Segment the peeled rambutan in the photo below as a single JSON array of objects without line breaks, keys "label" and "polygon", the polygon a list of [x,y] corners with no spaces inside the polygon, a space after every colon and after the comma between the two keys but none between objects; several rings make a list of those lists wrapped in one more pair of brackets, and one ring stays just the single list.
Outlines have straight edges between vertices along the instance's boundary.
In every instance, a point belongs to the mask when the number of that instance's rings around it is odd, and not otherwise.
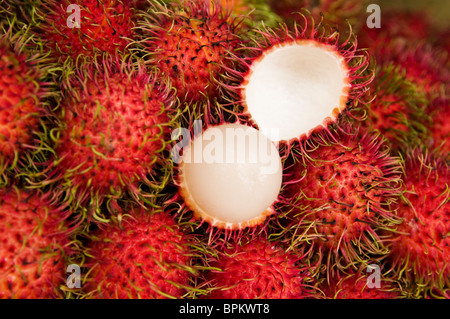
[{"label": "peeled rambutan", "polygon": [[32,37],[25,26],[21,28],[13,24],[8,24],[8,29],[4,29],[0,34],[0,154],[0,185],[6,183],[8,172],[24,170],[30,170],[33,166],[35,154],[45,147],[45,138],[42,132],[45,125],[43,119],[48,113],[46,106],[46,98],[51,95],[50,90],[51,83],[46,78],[48,70],[45,57],[41,52],[27,50],[27,43]]},{"label": "peeled rambutan", "polygon": [[55,158],[51,158],[48,163],[49,168],[44,183],[57,185],[55,191],[66,201],[82,205],[87,204],[99,207],[105,198],[116,199],[127,192],[133,199],[144,199],[140,195],[152,193],[166,182],[168,172],[166,160],[167,142],[170,137],[170,126],[175,114],[173,107],[173,93],[165,78],[138,66],[133,66],[128,60],[116,61],[111,60],[102,64],[87,65],[72,75],[63,85],[63,97],[57,116],[55,127],[51,132],[54,140]]},{"label": "peeled rambutan", "polygon": [[212,236],[215,230],[225,230],[225,234],[238,233],[246,229],[251,231],[256,226],[264,223],[270,215],[274,214],[274,204],[277,200],[282,182],[282,165],[279,153],[275,146],[268,138],[252,127],[237,123],[224,123],[217,125],[206,126],[204,132],[197,132],[192,139],[188,136],[183,136],[184,140],[178,143],[173,150],[172,155],[177,154],[182,156],[171,156],[178,164],[178,174],[176,182],[179,190],[179,195],[184,203],[182,209],[193,213],[194,218],[207,223]]},{"label": "peeled rambutan", "polygon": [[438,157],[430,153],[416,149],[408,152],[404,167],[404,176],[405,190],[401,199],[397,205],[398,216],[404,220],[397,228],[391,244],[389,258],[392,268],[400,279],[406,280],[407,284],[406,290],[412,289],[415,296],[430,295],[444,296],[449,291],[450,283],[450,240],[448,236],[450,229],[450,171],[447,163]]},{"label": "peeled rambutan", "polygon": [[375,97],[367,107],[367,119],[359,123],[370,130],[378,130],[389,142],[392,152],[402,151],[409,147],[420,145],[426,142],[428,133],[427,128],[431,123],[431,118],[427,115],[426,110],[428,103],[425,94],[418,89],[417,85],[412,82],[407,78],[403,69],[392,64],[389,64],[381,68],[377,69],[375,78],[372,84]]},{"label": "peeled rambutan", "polygon": [[49,194],[42,194],[38,191],[27,191],[12,187],[0,190],[0,298],[27,299],[36,299],[61,298],[64,294],[60,287],[66,283],[66,256],[71,253],[70,242],[70,235],[73,229],[68,220],[70,212],[58,207],[50,205]]},{"label": "peeled rambutan", "polygon": [[44,0],[35,9],[36,32],[40,37],[44,45],[50,48],[55,58],[61,58],[64,62],[68,57],[75,61],[81,57],[89,58],[95,55],[101,55],[105,52],[109,54],[124,53],[128,44],[134,39],[135,13],[135,0],[66,0],[60,1]]},{"label": "peeled rambutan", "polygon": [[290,29],[285,24],[275,29],[261,28],[252,39],[234,58],[241,66],[229,71],[233,77],[227,89],[234,93],[237,103],[242,104],[244,116],[249,118],[252,123],[266,134],[275,142],[290,142],[308,137],[315,130],[325,128],[336,121],[339,115],[348,111],[354,103],[365,103],[365,96],[369,88],[368,84],[372,81],[373,73],[369,66],[369,57],[365,51],[358,50],[356,40],[351,32],[345,39],[341,39],[340,33],[321,21],[317,25],[309,14],[301,15],[303,23]]},{"label": "peeled rambutan", "polygon": [[193,291],[192,278],[197,272],[195,264],[194,239],[193,235],[184,232],[169,213],[163,210],[156,210],[149,211],[139,206],[131,209],[119,219],[113,219],[108,223],[98,224],[98,229],[90,231],[87,236],[86,262],[83,266],[88,270],[83,289],[86,298],[116,299],[133,298],[152,299],[181,298]]},{"label": "peeled rambutan", "polygon": [[321,134],[315,134],[298,146],[286,162],[283,174],[283,186],[280,196],[280,208],[285,214],[284,230],[279,234],[282,239],[297,246],[308,246],[310,258],[315,258],[326,264],[328,273],[347,267],[354,267],[358,264],[375,256],[384,256],[387,252],[385,242],[387,234],[380,235],[381,230],[392,230],[399,222],[391,206],[401,194],[401,168],[400,159],[392,156],[384,138],[377,133],[370,134],[362,130],[351,134],[340,131],[335,132],[333,137]]},{"label": "peeled rambutan", "polygon": [[216,257],[212,257],[208,262],[211,269],[205,275],[210,291],[205,297],[211,299],[297,299],[314,298],[314,289],[308,286],[308,281],[311,280],[308,268],[304,266],[295,254],[286,252],[283,248],[262,238],[258,238],[248,241],[236,242],[232,241],[219,246]]},{"label": "peeled rambutan", "polygon": [[146,14],[143,14],[138,24],[140,35],[138,43],[148,63],[157,67],[170,78],[172,84],[176,89],[178,98],[182,101],[194,102],[208,100],[221,97],[221,91],[218,82],[224,81],[226,74],[226,66],[231,67],[230,52],[234,51],[240,42],[235,30],[235,26],[227,10],[223,10],[220,6],[211,6],[206,2],[186,1],[180,6],[173,8],[156,4],[152,5]]}]

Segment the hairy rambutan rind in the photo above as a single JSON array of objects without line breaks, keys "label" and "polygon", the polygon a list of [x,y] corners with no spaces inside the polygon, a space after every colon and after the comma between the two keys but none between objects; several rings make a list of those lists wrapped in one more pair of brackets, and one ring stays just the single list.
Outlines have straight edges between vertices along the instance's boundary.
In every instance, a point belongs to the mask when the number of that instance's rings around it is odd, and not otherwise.
[{"label": "hairy rambutan rind", "polygon": [[87,0],[65,1],[46,0],[40,2],[34,10],[35,32],[41,39],[43,44],[51,49],[51,53],[54,58],[63,62],[67,60],[78,61],[79,58],[86,59],[91,59],[96,56],[100,56],[105,52],[109,54],[126,53],[128,44],[132,41],[135,34],[134,30],[135,22],[135,0]]},{"label": "hairy rambutan rind", "polygon": [[450,97],[440,96],[431,101],[428,106],[426,110],[427,115],[431,118],[431,121],[428,123],[429,139],[427,140],[429,149],[432,149],[440,153],[441,157],[449,159],[450,157],[450,127],[446,120],[450,114]]},{"label": "hairy rambutan rind", "polygon": [[48,62],[46,54],[42,50],[36,50],[31,44],[34,40],[27,26],[13,20],[4,25],[0,33],[0,52],[1,56],[0,65],[0,152],[0,186],[6,184],[9,178],[20,175],[29,175],[36,172],[36,164],[45,160],[44,151],[51,151],[49,147],[46,134],[47,119],[50,115],[48,104],[56,93],[54,89],[55,85],[51,75],[52,67]]},{"label": "hairy rambutan rind", "polygon": [[171,166],[167,147],[170,140],[169,131],[177,112],[173,107],[174,97],[170,85],[165,78],[133,62],[129,56],[122,59],[103,60],[102,64],[91,64],[82,69],[74,70],[63,83],[63,97],[51,135],[54,142],[55,156],[48,161],[46,175],[41,184],[55,186],[55,196],[76,206],[86,205],[96,211],[107,198],[109,211],[113,212],[116,200],[127,194],[134,200],[142,204],[148,198],[154,197],[168,181],[171,173]]},{"label": "hairy rambutan rind", "polygon": [[408,41],[403,38],[394,38],[383,46],[379,46],[377,51],[373,55],[376,59],[378,65],[382,65],[393,64],[403,69],[408,80],[417,85],[418,89],[424,93],[429,100],[437,97],[444,92],[448,93],[448,87],[446,83],[450,82],[449,59],[448,52],[438,46],[431,43],[425,40],[419,41]]},{"label": "hairy rambutan rind", "polygon": [[[288,244],[296,247],[307,246],[310,258],[326,263],[328,272],[333,273],[337,269],[343,269],[356,266],[372,258],[385,256],[388,252],[386,242],[389,238],[389,234],[400,222],[391,206],[398,200],[402,190],[400,158],[392,156],[384,138],[379,135],[360,130],[351,134],[341,131],[335,131],[333,136],[316,133],[293,149],[292,156],[285,161],[283,188],[280,195],[280,204],[278,208],[287,219],[283,223],[283,230],[277,235]],[[388,230],[383,235],[380,230]]]},{"label": "hairy rambutan rind", "polygon": [[387,64],[377,69],[375,79],[372,83],[375,97],[367,106],[367,118],[359,124],[370,130],[378,130],[389,142],[392,152],[399,151],[403,151],[408,148],[425,144],[428,138],[428,132],[427,128],[431,123],[431,117],[427,115],[426,111],[428,104],[427,98],[424,93],[419,90],[417,85],[409,80],[405,74],[405,70],[400,67],[393,64]]},{"label": "hairy rambutan rind", "polygon": [[71,211],[62,206],[57,207],[50,204],[51,200],[51,194],[38,191],[21,190],[15,187],[0,190],[0,268],[1,272],[0,279],[0,298],[27,299],[37,299],[60,298],[64,296],[64,292],[60,287],[66,284],[66,258],[73,253],[70,237],[77,228],[77,219],[70,221]]},{"label": "hairy rambutan rind", "polygon": [[372,264],[373,270],[370,265],[365,269],[347,274],[342,274],[337,278],[333,278],[328,282],[322,284],[321,289],[324,293],[326,298],[339,299],[365,299],[369,300],[376,299],[397,299],[401,298],[401,290],[397,287],[395,282],[388,278],[386,274],[381,273],[380,268],[375,268]]},{"label": "hairy rambutan rind", "polygon": [[312,13],[315,19],[319,19],[322,15],[330,24],[335,25],[338,29],[345,28],[349,22],[353,27],[360,28],[362,24],[364,15],[364,10],[367,6],[367,0],[322,0],[318,1],[304,0],[269,0],[268,3],[272,10],[278,15],[289,25],[293,25],[296,21],[298,23],[301,19],[297,13],[303,9],[306,9]]},{"label": "hairy rambutan rind", "polygon": [[146,13],[141,14],[137,27],[139,35],[136,45],[137,49],[149,65],[156,66],[169,78],[176,89],[178,98],[183,102],[196,102],[216,99],[221,97],[223,93],[218,83],[225,74],[226,70],[224,66],[232,67],[230,59],[225,58],[236,48],[240,42],[233,19],[228,11],[219,6],[212,6],[206,1],[184,1],[181,5],[172,7],[154,2]]},{"label": "hairy rambutan rind", "polygon": [[86,247],[84,253],[87,257],[83,266],[87,271],[84,281],[83,298],[119,299],[130,298],[152,299],[181,298],[187,298],[198,292],[196,285],[196,278],[202,266],[198,263],[197,248],[202,249],[195,236],[189,232],[188,228],[179,224],[168,211],[159,209],[147,210],[139,206],[131,208],[118,218],[112,218],[109,223],[99,223],[97,229],[89,231],[86,235]]},{"label": "hairy rambutan rind", "polygon": [[450,284],[450,240],[448,236],[450,229],[450,179],[450,171],[447,163],[437,155],[417,148],[408,151],[404,166],[404,177],[405,189],[396,206],[398,216],[404,220],[397,228],[390,244],[389,260],[392,271],[396,274],[397,278],[405,283],[405,287],[414,297],[423,296],[445,297],[449,290]]},{"label": "hairy rambutan rind", "polygon": [[[238,65],[233,69],[228,69],[229,77],[228,82],[223,84],[233,97],[229,103],[243,105],[242,115],[258,128],[267,132],[275,142],[291,142],[309,137],[315,130],[325,128],[330,124],[335,122],[340,114],[349,113],[355,104],[366,103],[367,93],[374,74],[370,66],[370,58],[366,51],[358,49],[355,36],[352,32],[343,40],[339,32],[322,21],[317,24],[309,13],[301,13],[303,24],[296,24],[291,28],[284,24],[274,29],[263,27],[255,31],[256,35],[230,58]],[[273,78],[280,80],[283,86],[275,85]],[[311,85],[311,89],[305,90],[305,84]],[[323,93],[331,91],[330,95]],[[322,100],[325,95],[326,103]],[[297,83],[303,83],[300,87]],[[326,68],[322,64],[327,64]],[[328,80],[332,77],[333,81]]]},{"label": "hairy rambutan rind", "polygon": [[314,298],[314,290],[308,284],[310,274],[307,267],[301,263],[300,258],[293,253],[288,253],[281,247],[262,238],[256,238],[252,240],[238,242],[232,241],[219,246],[216,257],[211,257],[208,262],[211,269],[205,275],[207,285],[211,291],[204,297],[210,299],[297,299]]}]

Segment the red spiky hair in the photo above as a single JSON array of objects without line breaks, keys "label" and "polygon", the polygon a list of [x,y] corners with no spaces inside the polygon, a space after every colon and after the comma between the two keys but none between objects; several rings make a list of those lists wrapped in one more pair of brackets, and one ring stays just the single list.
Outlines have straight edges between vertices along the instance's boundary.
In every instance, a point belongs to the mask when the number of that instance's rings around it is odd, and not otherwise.
[{"label": "red spiky hair", "polygon": [[398,227],[392,240],[389,258],[393,269],[399,278],[407,281],[408,289],[414,289],[413,295],[430,295],[445,296],[450,286],[450,239],[448,235],[450,231],[450,171],[446,162],[433,154],[416,149],[409,151],[405,160],[404,175],[405,190],[401,200],[397,205],[398,216],[404,220]]},{"label": "red spiky hair", "polygon": [[444,158],[450,156],[450,125],[448,125],[447,120],[450,113],[450,97],[441,96],[431,101],[426,111],[431,120],[428,124],[428,128],[430,136],[429,149],[437,149],[441,153]]},{"label": "red spiky hair", "polygon": [[87,236],[86,262],[83,266],[89,270],[83,292],[86,298],[116,299],[133,298],[151,299],[182,298],[194,290],[192,278],[199,272],[195,269],[194,238],[181,227],[167,211],[154,209],[149,211],[139,206],[131,208],[125,215],[108,223],[99,224],[97,229],[89,232]]},{"label": "red spiky hair", "polygon": [[[335,122],[341,113],[349,113],[353,105],[366,102],[365,98],[374,75],[370,66],[370,58],[364,50],[358,49],[356,38],[351,29],[347,37],[342,39],[341,34],[322,21],[317,24],[309,13],[300,14],[302,23],[289,28],[285,23],[274,29],[263,27],[255,31],[256,35],[232,58],[238,62],[238,66],[233,69],[229,69],[231,85],[224,85],[234,96],[230,103],[243,105],[243,117],[248,119],[253,124],[263,130],[280,129],[284,127],[298,127],[300,122],[309,127],[302,128],[300,133],[291,134],[288,138],[280,138],[275,142],[290,142],[307,138],[315,130],[325,128],[331,123]],[[274,115],[282,114],[286,117],[283,124],[274,121],[272,125],[261,126],[249,109],[247,88],[256,68],[271,54],[293,47],[315,48],[327,57],[332,57],[340,73],[341,88],[332,104],[327,104],[326,109],[319,113],[324,117],[305,122],[304,118],[311,114],[318,113],[311,110],[316,98],[323,96],[319,82],[299,101],[297,96],[290,97],[290,93],[298,91],[295,87],[283,88],[261,89],[252,95],[271,94],[275,95],[280,91],[281,95],[277,97],[278,104],[271,100],[271,106],[261,111],[265,121],[270,121]],[[302,80],[315,84],[313,70],[308,70],[308,75],[303,75],[302,70],[296,71],[295,75],[302,76]],[[295,106],[289,105],[287,110],[283,109],[280,103],[290,100],[296,100],[295,110],[290,110]],[[282,72],[286,72],[288,80],[293,68],[283,64]],[[291,57],[296,59],[303,55],[292,53]],[[309,107],[308,111],[299,112],[305,105]],[[307,65],[317,65],[321,63],[316,61]],[[278,58],[278,62],[284,63],[282,58]],[[296,84],[296,78],[289,82]],[[261,106],[254,105],[255,110]],[[271,61],[275,64],[275,56]],[[291,121],[288,125],[285,121]]]},{"label": "red spiky hair", "polygon": [[330,283],[322,284],[322,290],[327,298],[340,299],[365,299],[369,300],[376,299],[396,299],[401,297],[401,294],[398,289],[393,283],[385,278],[383,274],[380,274],[379,282],[377,283],[369,277],[371,273],[365,273],[362,271],[351,273],[347,275],[336,278],[332,278]]},{"label": "red spiky hair", "polygon": [[219,245],[216,257],[209,259],[209,265],[211,269],[205,276],[211,292],[204,297],[211,299],[301,299],[314,297],[314,291],[307,285],[309,274],[307,267],[301,264],[300,258],[293,253],[286,253],[282,247],[261,238],[256,238],[252,240],[239,242],[233,241]]},{"label": "red spiky hair", "polygon": [[435,98],[442,90],[446,90],[445,85],[450,82],[449,59],[448,52],[437,46],[432,44],[425,40],[421,41],[408,41],[402,38],[395,38],[379,48],[378,52],[374,53],[378,65],[384,65],[391,63],[404,69],[406,76],[409,80],[417,85],[420,90],[424,91],[428,98]]},{"label": "red spiky hair", "polygon": [[43,194],[38,191],[29,191],[13,187],[0,190],[0,298],[35,299],[62,298],[64,294],[60,287],[66,283],[66,256],[72,254],[70,235],[77,226],[68,222],[71,212],[60,207],[55,207],[50,204],[50,193]]},{"label": "red spiky hair", "polygon": [[315,134],[301,144],[292,152],[292,156],[286,160],[284,171],[284,185],[280,195],[280,210],[285,212],[284,230],[280,232],[281,240],[309,247],[309,255],[327,263],[327,271],[333,272],[335,267],[341,269],[349,266],[353,267],[372,256],[382,256],[386,254],[385,240],[388,235],[379,233],[383,229],[392,229],[399,222],[390,206],[397,200],[401,192],[401,167],[399,158],[390,155],[390,150],[385,141],[379,134],[372,134],[362,130],[352,134],[336,131],[333,135]]},{"label": "red spiky hair", "polygon": [[212,5],[207,1],[194,1],[183,1],[179,7],[172,8],[154,3],[146,14],[142,15],[138,28],[141,34],[138,43],[148,63],[158,67],[170,78],[180,100],[195,102],[221,97],[220,88],[217,83],[225,73],[224,65],[230,66],[230,61],[225,57],[237,47],[240,40],[236,34],[234,19],[230,18],[230,13],[218,5]]},{"label": "red spiky hair", "polygon": [[[61,1],[51,0],[44,0],[41,5],[35,9],[37,15],[35,18],[38,22],[36,33],[40,36],[45,45],[49,46],[52,51],[52,55],[65,61],[69,57],[75,61],[80,57],[91,57],[95,55],[101,55],[105,52],[111,54],[118,52],[125,52],[127,46],[134,36],[135,0],[65,0]],[[68,11],[69,5],[78,6],[80,17],[80,27],[70,27],[68,22],[70,14],[76,14],[78,11]],[[74,23],[77,21],[69,21]]]},{"label": "red spiky hair", "polygon": [[386,44],[394,39],[399,38],[405,39],[411,42],[416,42],[431,38],[433,33],[431,20],[429,14],[423,10],[418,11],[404,10],[394,10],[385,8],[382,13],[381,24],[383,25],[379,28],[369,28],[368,24],[364,24],[358,34],[358,38],[363,46],[368,48],[373,53],[380,52]]},{"label": "red spiky hair", "polygon": [[373,100],[367,106],[367,118],[359,124],[370,130],[378,130],[388,141],[393,152],[406,150],[405,148],[421,144],[426,141],[428,132],[427,128],[431,123],[431,118],[426,113],[428,102],[424,93],[419,90],[417,85],[409,80],[405,74],[404,69],[393,64],[388,64],[381,67],[376,70],[376,76],[372,84],[373,91],[375,96]]},{"label": "red spiky hair", "polygon": [[13,22],[5,26],[4,33],[0,35],[0,161],[0,185],[4,184],[8,179],[9,172],[30,171],[34,168],[38,153],[44,149],[48,149],[45,143],[46,138],[42,132],[45,125],[43,118],[49,115],[47,108],[48,99],[52,94],[51,90],[52,84],[47,77],[49,68],[47,59],[42,52],[29,50],[28,43],[33,38],[27,26],[19,26]]},{"label": "red spiky hair", "polygon": [[52,133],[54,137],[56,158],[49,159],[46,183],[58,182],[56,192],[65,197],[66,201],[97,206],[101,204],[104,198],[116,199],[125,193],[131,194],[131,198],[138,199],[143,193],[151,193],[162,186],[169,171],[165,159],[171,123],[176,113],[173,108],[174,98],[170,85],[165,78],[138,65],[133,65],[130,59],[105,60],[100,64],[92,64],[78,70],[63,83],[63,95],[62,106],[58,111],[58,120]]},{"label": "red spiky hair", "polygon": [[366,7],[364,0],[322,0],[318,1],[306,0],[269,0],[268,2],[272,10],[282,18],[287,24],[292,25],[296,22],[298,23],[301,19],[296,13],[300,11],[303,8],[308,10],[313,14],[314,18],[319,19],[322,15],[331,23],[339,28],[343,27],[345,29],[349,22],[353,26],[360,27],[362,21],[361,17],[365,15],[363,11]]}]

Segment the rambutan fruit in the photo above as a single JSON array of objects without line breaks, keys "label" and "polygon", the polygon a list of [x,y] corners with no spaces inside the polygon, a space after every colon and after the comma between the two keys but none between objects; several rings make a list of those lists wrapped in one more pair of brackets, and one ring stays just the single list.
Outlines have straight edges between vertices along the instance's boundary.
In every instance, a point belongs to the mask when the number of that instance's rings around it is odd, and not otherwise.
[{"label": "rambutan fruit", "polygon": [[447,91],[446,84],[450,82],[449,60],[449,56],[447,52],[441,48],[426,41],[408,41],[401,38],[397,38],[379,47],[378,52],[373,53],[378,65],[393,64],[403,69],[408,80],[417,85],[418,89],[424,92],[429,100],[431,100],[442,94],[442,91]]},{"label": "rambutan fruit", "polygon": [[70,58],[74,61],[81,57],[86,58],[91,58],[96,55],[100,56],[106,53],[113,55],[118,52],[125,53],[128,45],[133,39],[135,34],[133,29],[135,25],[135,0],[66,0],[60,1],[44,0],[35,9],[34,21],[36,22],[36,32],[40,37],[44,46],[50,48],[53,56],[63,62]]},{"label": "rambutan fruit", "polygon": [[275,213],[273,206],[277,200],[282,182],[282,165],[279,153],[274,144],[259,131],[249,126],[237,123],[225,123],[218,125],[213,125],[200,132],[191,141],[189,134],[182,137],[186,139],[177,144],[173,150],[173,155],[182,153],[182,157],[172,156],[178,164],[178,174],[176,182],[179,189],[179,194],[184,202],[183,208],[193,213],[194,218],[207,223],[212,236],[215,230],[225,230],[225,233],[241,232],[245,229],[252,229],[266,221],[267,217]]},{"label": "rambutan fruit", "polygon": [[431,118],[428,128],[430,138],[428,148],[438,150],[441,154],[441,156],[445,158],[449,158],[450,150],[450,127],[446,121],[446,120],[450,114],[450,101],[448,97],[440,96],[431,101],[427,109],[427,113]]},{"label": "rambutan fruit", "polygon": [[[263,23],[267,26],[275,26],[282,21],[280,17],[272,11],[266,0],[205,0],[212,5],[210,6],[219,5],[225,10],[229,11],[231,19],[243,20],[238,27],[243,31],[247,31],[251,32],[252,28]],[[204,0],[196,0],[199,1],[206,1]]]},{"label": "rambutan fruit", "polygon": [[27,299],[36,299],[61,298],[64,294],[60,287],[66,283],[66,265],[65,258],[71,253],[70,236],[74,228],[68,221],[71,212],[59,207],[50,205],[49,193],[42,194],[38,191],[26,191],[13,187],[0,190],[0,298]]},{"label": "rambutan fruit", "polygon": [[403,151],[408,147],[420,145],[426,142],[428,133],[427,128],[431,123],[431,118],[427,115],[426,110],[428,103],[427,98],[424,93],[417,89],[417,85],[412,82],[407,78],[403,69],[392,64],[389,64],[381,68],[377,69],[375,78],[372,83],[373,91],[376,96],[367,107],[367,119],[359,123],[370,130],[378,130],[389,142],[392,151]]},{"label": "rambutan fruit", "polygon": [[367,5],[367,1],[363,0],[322,0],[318,1],[306,0],[269,0],[268,3],[270,7],[275,13],[281,17],[284,22],[291,26],[301,21],[301,17],[299,17],[297,13],[304,9],[309,10],[316,20],[323,16],[328,21],[339,29],[346,28],[348,24],[351,24],[353,28],[361,28],[361,18]]},{"label": "rambutan fruit", "polygon": [[48,99],[52,94],[51,89],[52,83],[48,78],[48,68],[45,55],[41,52],[28,50],[27,44],[32,38],[27,27],[20,28],[13,22],[7,24],[0,34],[0,160],[0,186],[7,183],[8,176],[18,174],[19,172],[33,169],[34,165],[41,150],[48,148],[45,142],[45,126],[44,119],[48,114],[47,106]]},{"label": "rambutan fruit", "polygon": [[95,209],[101,205],[104,199],[108,197],[108,202],[114,201],[126,193],[132,198],[138,201],[145,201],[145,197],[152,196],[166,183],[171,170],[168,158],[167,146],[170,136],[170,126],[177,113],[173,109],[174,95],[170,85],[165,79],[154,72],[149,72],[138,63],[133,65],[130,58],[124,58],[120,60],[104,60],[102,64],[87,65],[69,76],[68,81],[63,82],[63,96],[60,107],[57,111],[57,119],[51,132],[54,141],[55,157],[48,160],[48,168],[43,183],[55,185],[55,195],[65,201],[79,205],[87,205]]},{"label": "rambutan fruit", "polygon": [[227,11],[218,6],[211,7],[207,2],[186,1],[173,9],[167,6],[155,3],[147,12],[141,16],[138,23],[139,37],[138,45],[148,63],[159,68],[169,78],[177,92],[177,96],[181,101],[194,102],[211,100],[222,96],[221,89],[217,82],[225,81],[226,73],[226,67],[231,67],[230,53],[238,47],[240,40],[236,33],[236,27]]},{"label": "rambutan fruit", "polygon": [[450,195],[450,171],[447,163],[438,157],[417,148],[408,152],[405,162],[403,179],[405,184],[405,190],[401,199],[397,204],[398,216],[404,220],[397,228],[394,237],[391,241],[389,259],[392,269],[400,280],[405,280],[407,284],[406,290],[412,289],[414,297],[423,296],[443,296],[450,291],[450,239],[448,235],[450,231],[450,205],[449,201]]},{"label": "rambutan fruit", "polygon": [[398,38],[413,42],[421,41],[430,39],[433,33],[432,25],[430,17],[426,12],[422,11],[400,10],[386,9],[382,11],[381,28],[370,28],[366,22],[358,33],[358,37],[359,41],[363,46],[368,48],[372,53],[376,53],[378,51],[389,42]]},{"label": "rambutan fruit", "polygon": [[374,279],[370,278],[370,272],[377,271],[376,269],[371,270],[369,265],[367,268],[369,272],[365,273],[361,271],[344,275],[334,279],[326,283],[321,286],[322,290],[327,298],[340,299],[397,299],[402,297],[396,284],[390,280],[385,279],[383,274],[379,274],[379,278]]},{"label": "rambutan fruit", "polygon": [[[262,23],[263,23],[267,26],[275,26],[282,20],[277,14],[276,15],[265,0],[193,0],[198,3],[206,3],[212,10],[217,6],[221,7],[221,10],[229,12],[229,21],[237,25],[236,27],[239,29],[240,33],[251,32],[252,28]],[[171,4],[174,8],[177,4],[183,6],[183,2],[190,1],[192,0],[166,0],[165,2]]]},{"label": "rambutan fruit", "polygon": [[108,223],[98,223],[98,229],[89,231],[87,235],[86,261],[84,266],[88,271],[83,289],[85,298],[117,299],[132,298],[152,299],[181,298],[185,297],[194,291],[193,280],[197,273],[194,246],[196,245],[195,236],[185,231],[166,210],[155,209],[150,211],[138,206],[132,208],[119,218],[114,218]]},{"label": "rambutan fruit", "polygon": [[279,234],[280,239],[298,247],[307,245],[310,258],[326,263],[328,275],[337,270],[356,266],[371,258],[384,256],[387,252],[385,242],[388,238],[388,234],[380,234],[380,230],[392,230],[400,222],[391,207],[401,194],[401,168],[400,159],[392,156],[384,138],[377,133],[370,134],[362,130],[349,134],[338,129],[333,135],[315,134],[299,145],[286,162],[283,174],[283,186],[280,196],[280,208],[287,220],[283,222],[283,230]]},{"label": "rambutan fruit", "polygon": [[261,238],[240,242],[232,241],[218,246],[217,257],[211,257],[208,263],[211,268],[205,275],[210,291],[205,297],[211,299],[297,299],[314,298],[315,292],[308,282],[311,278],[307,267],[302,264],[299,256],[291,252],[286,252],[284,248]]},{"label": "rambutan fruit", "polygon": [[264,132],[275,142],[290,142],[308,137],[315,130],[322,129],[335,122],[340,114],[346,113],[357,103],[365,103],[364,98],[369,88],[368,84],[372,81],[373,72],[369,67],[369,56],[363,51],[358,50],[356,40],[351,32],[347,38],[342,41],[340,34],[322,21],[317,25],[309,14],[304,14],[302,25],[296,25],[290,30],[285,24],[276,29],[261,28],[253,39],[234,59],[240,62],[240,67],[229,71],[233,74],[232,85],[226,86],[235,96],[234,100],[243,106],[243,114],[257,127]]}]

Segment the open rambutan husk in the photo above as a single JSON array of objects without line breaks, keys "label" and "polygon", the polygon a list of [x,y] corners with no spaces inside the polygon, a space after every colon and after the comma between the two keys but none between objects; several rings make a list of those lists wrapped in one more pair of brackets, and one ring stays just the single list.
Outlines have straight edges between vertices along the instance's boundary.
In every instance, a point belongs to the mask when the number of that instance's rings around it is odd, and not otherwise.
[{"label": "open rambutan husk", "polygon": [[374,75],[369,55],[358,47],[355,35],[350,31],[348,36],[342,38],[341,34],[323,21],[316,23],[309,13],[302,13],[302,22],[290,28],[282,24],[277,28],[261,27],[253,38],[247,43],[231,58],[238,66],[233,69],[228,69],[229,76],[223,85],[233,97],[228,103],[241,105],[242,117],[266,133],[274,142],[289,144],[294,141],[308,138],[314,131],[327,128],[329,124],[335,123],[341,114],[347,115],[359,104],[366,104],[369,87]]}]

